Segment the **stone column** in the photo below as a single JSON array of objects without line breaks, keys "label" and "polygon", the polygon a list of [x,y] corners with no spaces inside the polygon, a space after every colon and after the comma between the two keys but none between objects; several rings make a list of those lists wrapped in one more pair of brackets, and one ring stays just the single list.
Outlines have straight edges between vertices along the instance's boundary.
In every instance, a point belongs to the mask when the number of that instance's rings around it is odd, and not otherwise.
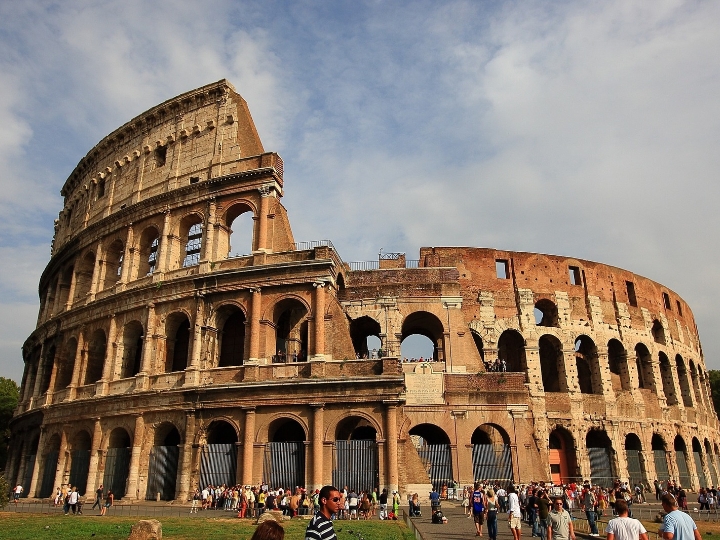
[{"label": "stone column", "polygon": [[258,220],[256,251],[269,251],[267,239],[267,228],[269,208],[270,197],[272,193],[272,189],[267,187],[262,187],[259,189],[260,195],[260,206]]},{"label": "stone column", "polygon": [[253,485],[253,466],[255,417],[255,407],[249,407],[245,409],[245,416],[243,451],[242,484],[245,485]]},{"label": "stone column", "polygon": [[131,279],[131,271],[134,266],[134,256],[136,251],[134,247],[133,248],[134,236],[133,226],[131,222],[128,227],[126,241],[123,255],[123,259],[120,279],[120,283],[125,284]]},{"label": "stone column", "polygon": [[212,257],[215,250],[214,242],[215,243],[216,208],[217,206],[215,199],[211,199],[208,203],[207,218],[203,233],[205,238],[201,248],[202,249],[200,258],[201,262],[206,261],[212,261]]},{"label": "stone column", "polygon": [[73,298],[76,284],[76,270],[74,267],[70,277],[70,282],[68,286],[68,294],[67,299],[65,305],[65,311],[70,310],[72,306],[73,302]]},{"label": "stone column", "polygon": [[388,487],[391,492],[398,489],[398,449],[397,416],[397,401],[385,401],[386,407],[386,426],[387,434],[386,438],[387,452],[386,466],[387,470],[386,476]]},{"label": "stone column", "polygon": [[62,270],[58,276],[58,280],[57,282],[54,301],[49,316],[54,316],[58,314],[62,306],[60,306],[60,300],[62,295],[63,281]]},{"label": "stone column", "polygon": [[168,263],[167,258],[172,251],[170,244],[170,219],[171,215],[169,209],[166,209],[164,217],[163,228],[161,234],[160,242],[158,249],[156,263],[156,272],[161,273],[167,271],[168,267]]},{"label": "stone column", "polygon": [[308,488],[309,490],[320,489],[323,485],[323,441],[324,437],[323,433],[324,429],[324,403],[311,403],[312,413],[312,444],[311,448],[312,462],[312,483]]},{"label": "stone column", "polygon": [[29,497],[36,497],[37,486],[40,469],[45,441],[46,429],[43,425],[40,430],[40,434],[31,480],[31,482],[27,492]]},{"label": "stone column", "polygon": [[325,356],[325,325],[324,321],[325,307],[325,282],[317,282],[313,284],[315,288],[314,301],[315,306],[314,311],[314,353],[311,359],[318,360],[323,360]]},{"label": "stone column", "polygon": [[[576,364],[576,359],[574,347],[562,349],[562,366],[558,366],[563,368],[559,376],[564,379],[566,391],[570,393],[580,393],[580,388]],[[561,392],[564,391],[561,383]]]},{"label": "stone column", "polygon": [[196,294],[196,307],[194,316],[191,322],[192,335],[191,346],[188,355],[188,364],[186,367],[184,379],[184,386],[197,386],[200,382],[200,365],[203,336],[203,327],[205,302],[202,293]]},{"label": "stone column", "polygon": [[102,439],[102,431],[99,417],[94,417],[94,427],[92,439],[89,465],[86,490],[86,494],[93,495],[96,489],[97,483],[97,477],[100,447]]},{"label": "stone column", "polygon": [[138,486],[138,481],[140,462],[141,457],[144,431],[144,420],[142,414],[135,416],[135,426],[133,438],[133,444],[129,470],[127,496],[131,499],[139,499]]},{"label": "stone column", "polygon": [[61,437],[56,474],[54,481],[54,487],[61,486],[64,482],[64,475],[65,467],[67,456],[67,436],[65,427],[64,426],[61,432]]},{"label": "stone column", "polygon": [[144,339],[140,371],[144,376],[155,372],[154,366],[152,365],[155,354],[154,339],[156,318],[155,315],[155,305],[151,302],[147,306],[145,339]]},{"label": "stone column", "polygon": [[249,362],[256,362],[259,360],[260,332],[260,326],[262,303],[261,288],[254,288],[250,290],[252,294],[250,317],[250,343]]},{"label": "stone column", "polygon": [[107,264],[102,259],[105,254],[103,248],[102,243],[98,243],[96,251],[95,264],[93,272],[89,294],[89,301],[93,301],[98,291],[99,285],[104,279],[105,273],[107,269]]},{"label": "stone column", "polygon": [[536,341],[534,344],[525,347],[525,353],[527,368],[527,372],[530,395],[534,397],[537,396],[544,396],[544,388],[541,369],[539,353],[539,348]]},{"label": "stone column", "polygon": [[41,393],[41,389],[42,381],[44,378],[44,373],[46,369],[46,362],[44,356],[44,350],[45,346],[44,341],[41,345],[40,353],[38,359],[38,365],[34,382],[32,396],[37,398]]},{"label": "stone column", "polygon": [[186,421],[184,442],[180,449],[179,461],[180,465],[178,472],[176,498],[181,502],[187,500],[194,490],[192,484],[192,467],[193,445],[195,434],[195,416],[193,411],[186,414]]},{"label": "stone column", "polygon": [[114,371],[114,367],[117,350],[116,336],[117,332],[117,323],[115,314],[111,314],[110,319],[106,352],[101,379],[96,386],[96,395],[106,395],[108,390],[109,383],[112,379]]},{"label": "stone column", "polygon": [[71,382],[67,396],[65,401],[70,401],[74,399],[76,394],[76,389],[80,384],[86,349],[86,345],[84,339],[84,334],[85,330],[84,329],[78,333],[76,355],[73,367],[73,373]]}]

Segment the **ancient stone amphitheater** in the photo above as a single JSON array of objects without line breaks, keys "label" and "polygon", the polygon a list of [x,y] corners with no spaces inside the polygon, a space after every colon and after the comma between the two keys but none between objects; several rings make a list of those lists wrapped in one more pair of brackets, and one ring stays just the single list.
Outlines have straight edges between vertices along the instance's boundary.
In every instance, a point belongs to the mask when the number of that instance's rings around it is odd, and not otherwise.
[{"label": "ancient stone amphitheater", "polygon": [[[39,284],[40,304],[37,327],[24,344],[21,401],[14,419],[7,475],[32,497],[48,497],[59,484],[70,483],[91,494],[101,483],[126,499],[186,499],[197,485],[231,483],[318,487],[331,482],[364,490],[375,486],[427,493],[429,484],[468,484],[477,478],[510,481],[590,479],[604,485],[617,478],[633,481],[673,478],[692,488],[718,483],[718,421],[709,396],[708,377],[691,308],[668,287],[622,269],[574,258],[480,248],[422,248],[416,261],[395,252],[368,263],[346,263],[330,241],[296,242],[283,204],[283,161],[263,148],[245,101],[225,79],[162,103],[109,134],[82,159],[66,181],[50,259]],[[427,337],[433,344],[432,358],[402,363],[400,344],[413,334]],[[244,227],[248,246],[230,245]],[[378,354],[368,349],[368,339],[380,344]]]}]

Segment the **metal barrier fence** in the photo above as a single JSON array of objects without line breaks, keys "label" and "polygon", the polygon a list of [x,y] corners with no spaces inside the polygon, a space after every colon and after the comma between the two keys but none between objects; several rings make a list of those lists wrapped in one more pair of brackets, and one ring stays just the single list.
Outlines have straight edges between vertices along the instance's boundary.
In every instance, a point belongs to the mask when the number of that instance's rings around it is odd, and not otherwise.
[{"label": "metal barrier fence", "polygon": [[[188,516],[195,517],[235,517],[236,512],[219,510],[203,510],[199,508],[197,513],[190,513],[191,508],[188,502],[181,505],[169,503],[163,504],[146,504],[116,504],[109,508],[106,515],[117,517],[184,517]],[[63,506],[56,507],[46,501],[21,501],[16,505],[11,502],[2,510],[9,512],[54,515],[63,515]],[[97,509],[92,509],[92,500],[83,504],[83,515],[96,516],[101,512]]]}]

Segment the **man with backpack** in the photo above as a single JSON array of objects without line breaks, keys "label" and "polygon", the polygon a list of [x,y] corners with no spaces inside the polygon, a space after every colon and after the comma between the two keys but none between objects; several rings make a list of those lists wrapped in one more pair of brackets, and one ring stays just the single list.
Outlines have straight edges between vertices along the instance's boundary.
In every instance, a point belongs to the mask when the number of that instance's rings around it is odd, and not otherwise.
[{"label": "man with backpack", "polygon": [[484,493],[480,488],[480,483],[475,481],[474,490],[472,494],[472,513],[476,531],[476,536],[482,536],[482,526],[484,523],[485,501]]}]

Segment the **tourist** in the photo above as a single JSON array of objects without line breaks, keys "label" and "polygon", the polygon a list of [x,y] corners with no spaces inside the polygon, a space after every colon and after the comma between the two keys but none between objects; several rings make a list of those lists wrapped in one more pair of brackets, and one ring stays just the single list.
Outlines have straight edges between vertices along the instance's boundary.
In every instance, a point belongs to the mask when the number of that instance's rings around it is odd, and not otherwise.
[{"label": "tourist", "polygon": [[420,505],[419,501],[419,497],[417,493],[414,493],[411,498],[409,505],[409,513],[410,517],[420,517],[421,515]]},{"label": "tourist", "polygon": [[499,509],[499,502],[492,488],[489,488],[486,494],[485,505],[485,513],[488,535],[490,540],[496,540],[498,531],[497,522],[497,513]]},{"label": "tourist", "polygon": [[267,520],[259,525],[250,540],[283,540],[285,535],[284,528],[276,520]]},{"label": "tourist", "polygon": [[379,497],[379,506],[380,504],[379,519],[383,520],[387,519],[388,515],[387,506],[388,508],[388,491],[385,487]]},{"label": "tourist", "polygon": [[99,488],[96,490],[95,495],[96,495],[94,503],[91,508],[91,510],[94,510],[96,506],[101,509],[102,504],[102,500],[104,488],[103,484],[100,484]]},{"label": "tourist", "polygon": [[485,497],[480,487],[480,483],[476,482],[474,486],[474,490],[472,494],[472,513],[476,531],[476,536],[482,536],[482,527],[484,523],[485,511]]},{"label": "tourist", "polygon": [[508,521],[514,540],[520,540],[521,536],[521,521],[522,515],[518,496],[516,492],[515,487],[511,484],[507,490],[508,494],[507,498],[508,500]]},{"label": "tourist", "polygon": [[392,508],[394,519],[397,519],[398,517],[400,506],[400,497],[397,490],[393,490],[392,501]]},{"label": "tourist", "polygon": [[549,512],[547,520],[547,540],[575,540],[575,535],[571,516],[563,507],[563,499],[560,495],[553,498],[553,510]]},{"label": "tourist", "polygon": [[462,500],[462,504],[464,515],[470,517],[471,514],[470,509],[470,496],[472,492],[468,486],[466,486],[463,491]]},{"label": "tourist", "polygon": [[109,489],[106,496],[105,500],[105,504],[102,506],[100,515],[102,516],[106,515],[106,510],[113,506],[114,500],[114,496],[112,492],[113,491]]},{"label": "tourist", "polygon": [[[537,511],[537,529],[538,535],[542,540],[546,540],[547,524],[547,520],[552,504],[546,490],[539,490],[538,496],[536,497]],[[562,502],[562,497],[560,497],[560,498]]]},{"label": "tourist", "polygon": [[628,516],[629,512],[627,503],[623,500],[618,500],[615,506],[618,516],[610,520],[606,528],[607,540],[648,540],[647,532],[641,522]]},{"label": "tourist", "polygon": [[196,489],[192,497],[192,505],[190,511],[191,515],[193,513],[197,513],[198,508],[201,498],[201,493],[198,487]]},{"label": "tourist", "polygon": [[358,496],[352,488],[347,497],[347,508],[349,512],[349,518],[350,520],[354,519],[358,519],[358,515],[357,511],[358,507]]},{"label": "tourist", "polygon": [[660,531],[663,540],[702,540],[700,533],[693,519],[687,514],[679,510],[678,503],[674,496],[669,493],[665,493],[661,498],[661,502],[663,509],[666,513]]},{"label": "tourist", "polygon": [[323,487],[320,491],[319,495],[320,509],[310,521],[308,524],[305,535],[305,540],[338,540],[333,527],[332,516],[339,512],[340,494],[336,487],[327,485]]},{"label": "tourist", "polygon": [[588,482],[583,491],[582,503],[586,516],[590,532],[590,536],[596,537],[599,536],[596,521],[596,514],[595,507],[597,500]]},{"label": "tourist", "polygon": [[23,488],[21,484],[17,484],[13,490],[13,497],[15,506],[17,506],[20,496],[23,492]]}]

